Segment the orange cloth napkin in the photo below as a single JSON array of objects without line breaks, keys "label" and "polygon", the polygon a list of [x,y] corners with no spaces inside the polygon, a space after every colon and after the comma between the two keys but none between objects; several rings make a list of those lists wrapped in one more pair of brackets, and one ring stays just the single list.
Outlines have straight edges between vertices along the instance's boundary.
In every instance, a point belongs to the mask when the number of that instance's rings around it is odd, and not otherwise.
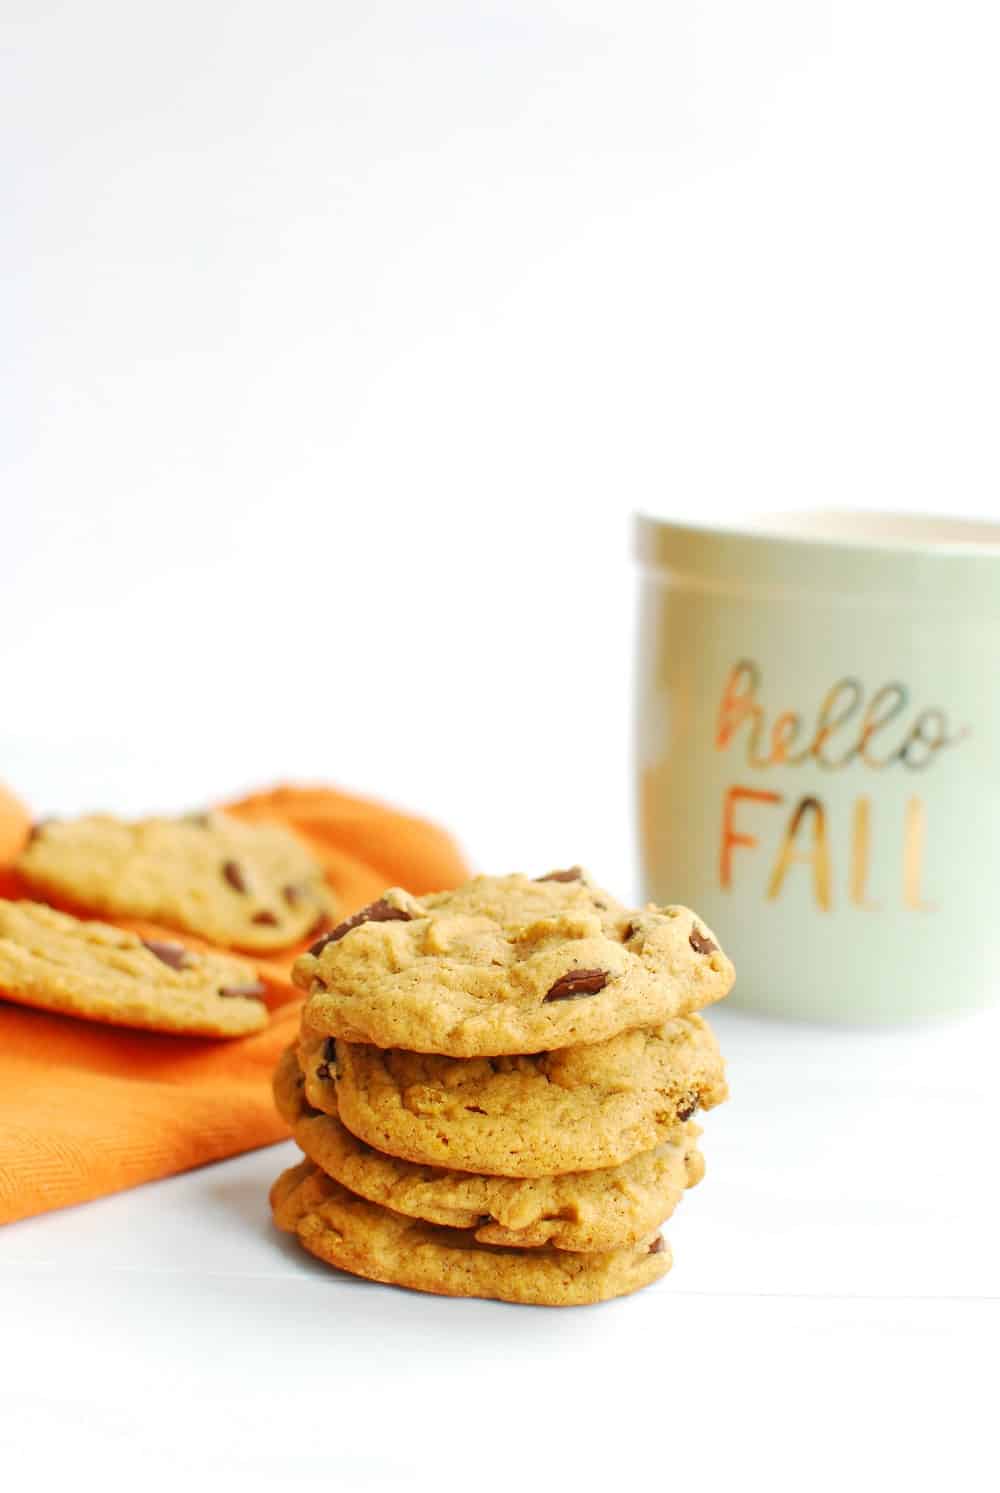
[{"label": "orange cloth napkin", "polygon": [[[278,1056],[297,1031],[298,999],[288,977],[297,950],[254,961],[269,988],[272,1017],[265,1031],[240,1040],[218,1041],[131,1031],[42,1012],[0,1000],[0,1223],[84,1201],[276,1141],[288,1133],[273,1107],[269,1079]],[[418,894],[458,884],[469,874],[455,843],[439,828],[386,807],[327,788],[282,787],[223,805],[242,819],[284,823],[306,840],[322,863],[345,916],[395,883]],[[27,836],[31,820],[23,806],[0,786],[0,897],[30,896],[9,866]],[[168,931],[149,923],[119,920],[151,936],[167,937]],[[200,941],[181,935],[193,947]]]}]

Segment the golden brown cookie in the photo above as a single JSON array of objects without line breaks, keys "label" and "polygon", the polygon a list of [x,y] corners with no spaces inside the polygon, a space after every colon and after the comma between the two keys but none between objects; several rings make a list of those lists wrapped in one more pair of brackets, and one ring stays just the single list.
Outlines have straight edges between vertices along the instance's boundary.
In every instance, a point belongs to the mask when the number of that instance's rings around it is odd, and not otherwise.
[{"label": "golden brown cookie", "polygon": [[480,1244],[469,1230],[443,1228],[399,1215],[355,1196],[308,1161],[282,1174],[271,1189],[271,1203],[277,1227],[296,1234],[307,1250],[331,1264],[361,1277],[445,1296],[483,1297],[546,1306],[588,1304],[627,1294],[666,1274],[672,1259],[662,1236],[652,1235],[632,1249],[589,1254],[564,1252],[550,1247],[522,1251]]},{"label": "golden brown cookie", "polygon": [[38,825],[15,867],[32,890],[90,913],[147,919],[198,935],[221,946],[256,951],[281,949],[298,943],[332,913],[332,899],[319,865],[296,837],[278,825],[246,824],[219,811],[174,819],[154,818],[130,823],[99,815],[64,821],[48,821]]},{"label": "golden brown cookie", "polygon": [[316,1111],[308,1104],[294,1046],[286,1049],[274,1075],[274,1095],[279,1111],[292,1128],[295,1140],[311,1161],[354,1193],[404,1215],[447,1226],[471,1229],[478,1242],[524,1248],[552,1245],[565,1250],[590,1252],[629,1247],[654,1231],[669,1217],[686,1188],[700,1181],[705,1167],[696,1143],[700,1130],[692,1122],[679,1128],[672,1140],[615,1168],[536,1179],[504,1178],[417,1165],[374,1150],[349,1132],[336,1115]]},{"label": "golden brown cookie", "polygon": [[420,1164],[509,1177],[540,1177],[615,1166],[672,1138],[673,1132],[699,1108],[710,1108],[727,1097],[722,1060],[713,1033],[699,1016],[688,1016],[596,1043],[532,1055],[462,1060],[331,1040],[313,1034],[304,1021],[299,1053],[307,1099],[313,1107],[338,1116],[348,1129],[375,1149]]},{"label": "golden brown cookie", "polygon": [[309,996],[307,1014],[313,1030],[349,1041],[464,1057],[535,1052],[600,1041],[633,1027],[648,1026],[700,1008],[727,995],[734,971],[709,929],[684,907],[626,909],[575,868],[534,881],[522,875],[476,878],[456,890],[417,898],[397,888],[323,937],[295,962],[293,979]]},{"label": "golden brown cookie", "polygon": [[177,943],[141,940],[137,935],[94,921],[84,921],[31,901],[0,901],[0,998],[100,1022],[156,1031],[231,1038],[260,1030],[267,1024],[268,1012],[262,998],[264,989],[250,963],[222,954],[194,952]]}]

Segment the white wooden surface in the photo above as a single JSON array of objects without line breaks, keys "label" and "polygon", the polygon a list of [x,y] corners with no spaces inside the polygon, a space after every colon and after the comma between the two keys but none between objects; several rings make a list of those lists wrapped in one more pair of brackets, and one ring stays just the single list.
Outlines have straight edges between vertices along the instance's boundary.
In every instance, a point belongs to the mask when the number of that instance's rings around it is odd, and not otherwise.
[{"label": "white wooden surface", "polygon": [[[410,804],[457,828],[479,867],[533,870],[579,858],[624,896],[635,891],[630,743],[633,594],[626,515],[635,507],[708,512],[847,502],[998,514],[996,199],[996,8],[980,2],[940,10],[899,0],[677,4],[436,0],[423,6],[180,0],[157,13],[116,0],[77,7],[13,0],[3,70],[17,191],[1,242],[15,382],[1,453],[0,658],[4,710],[0,774],[40,811],[179,809],[280,776],[330,779]],[[993,1488],[999,1281],[995,1014],[917,1033],[861,1034],[792,1028],[719,1013],[734,1100],[706,1122],[709,1175],[672,1222],[673,1275],[635,1300],[567,1314],[420,1298],[325,1273],[269,1229],[265,1189],[288,1155],[268,1151],[0,1232],[0,1488],[131,1487],[672,1488]]]},{"label": "white wooden surface", "polygon": [[920,1033],[878,1035],[795,1028],[720,1011],[715,1021],[729,1059],[733,1101],[705,1119],[708,1174],[668,1226],[676,1263],[667,1280],[627,1301],[566,1312],[429,1298],[355,1281],[319,1266],[270,1226],[265,1191],[295,1149],[284,1145],[0,1231],[0,1294],[3,1461],[44,1487],[93,1468],[116,1486],[236,1485],[363,1488],[675,1486],[742,1486],[755,1476],[772,1489],[854,1487],[995,1486],[995,1356],[1000,1328],[1000,1212],[995,1185],[998,1129],[994,1091],[1000,1020],[995,1012]]}]

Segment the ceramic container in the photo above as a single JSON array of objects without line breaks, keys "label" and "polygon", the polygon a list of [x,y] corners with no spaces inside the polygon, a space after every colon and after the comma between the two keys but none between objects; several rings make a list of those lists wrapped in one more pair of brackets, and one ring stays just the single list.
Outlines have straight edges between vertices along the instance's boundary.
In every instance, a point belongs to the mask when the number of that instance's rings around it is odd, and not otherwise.
[{"label": "ceramic container", "polygon": [[731,1003],[780,1015],[839,1022],[890,1023],[937,1017],[990,1001],[1000,990],[1000,526],[914,517],[827,513],[761,520],[743,530],[715,529],[651,518],[637,520],[637,548],[642,571],[638,682],[639,822],[646,897],[691,904],[713,925],[739,971]]}]

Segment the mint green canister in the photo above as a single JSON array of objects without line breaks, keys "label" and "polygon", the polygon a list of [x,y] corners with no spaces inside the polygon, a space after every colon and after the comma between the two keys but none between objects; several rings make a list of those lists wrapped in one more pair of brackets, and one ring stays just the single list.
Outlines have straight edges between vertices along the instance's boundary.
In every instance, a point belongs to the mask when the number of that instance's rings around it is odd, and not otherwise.
[{"label": "mint green canister", "polygon": [[641,579],[637,723],[639,818],[645,895],[650,901],[687,901],[705,917],[737,965],[733,1004],[782,1016],[845,1023],[899,1023],[939,1017],[991,1001],[1000,977],[1000,525],[876,514],[830,513],[763,519],[743,529],[717,529],[643,517],[636,523]]}]

